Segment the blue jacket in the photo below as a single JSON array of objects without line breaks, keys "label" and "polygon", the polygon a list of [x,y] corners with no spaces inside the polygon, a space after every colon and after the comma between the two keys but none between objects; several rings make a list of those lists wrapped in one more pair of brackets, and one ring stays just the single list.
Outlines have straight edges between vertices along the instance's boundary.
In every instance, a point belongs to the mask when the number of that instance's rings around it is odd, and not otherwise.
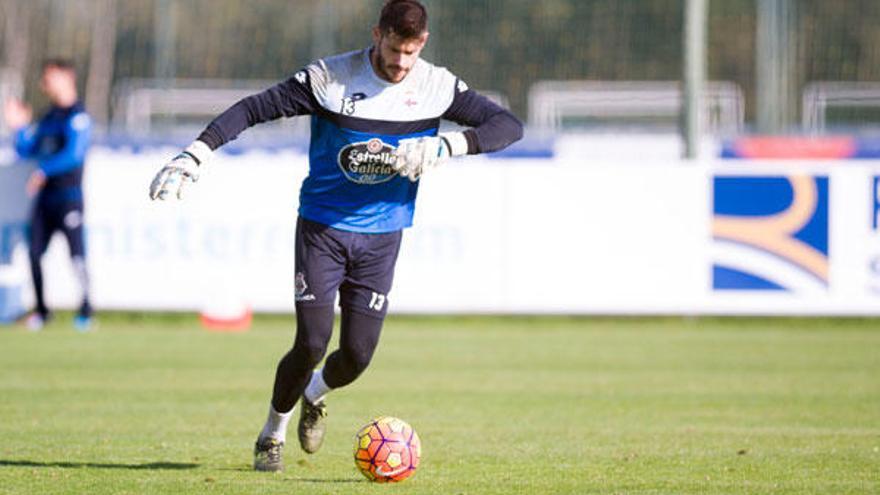
[{"label": "blue jacket", "polygon": [[21,158],[36,160],[39,167],[48,180],[40,194],[40,200],[59,201],[74,201],[82,199],[82,180],[85,157],[91,141],[92,121],[80,103],[68,108],[53,107],[34,125],[19,130],[15,138],[15,150]]}]

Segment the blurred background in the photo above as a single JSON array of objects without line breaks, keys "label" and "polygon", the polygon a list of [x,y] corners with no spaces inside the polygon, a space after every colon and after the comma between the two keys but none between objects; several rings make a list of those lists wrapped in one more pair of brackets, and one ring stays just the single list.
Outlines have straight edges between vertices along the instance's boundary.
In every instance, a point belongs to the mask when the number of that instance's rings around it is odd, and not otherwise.
[{"label": "blurred background", "polygon": [[[880,291],[880,165],[880,4],[874,0],[495,0],[428,0],[431,38],[422,56],[451,70],[470,85],[511,110],[526,123],[526,139],[499,153],[458,160],[422,184],[415,228],[408,232],[397,275],[396,309],[416,313],[695,313],[878,314]],[[22,98],[39,109],[47,105],[38,88],[40,63],[48,57],[70,57],[78,67],[81,94],[98,127],[86,175],[88,237],[96,303],[99,308],[192,310],[213,304],[276,311],[291,310],[292,226],[299,184],[307,172],[308,118],[290,119],[253,128],[223,148],[221,163],[184,208],[150,205],[144,192],[156,168],[196,136],[211,118],[240,99],[284,79],[315,59],[368,46],[382,0],[0,0],[0,99]],[[21,242],[25,230],[22,167],[0,167],[0,280],[21,293],[26,308],[28,278]],[[62,306],[76,299],[63,251],[50,251],[50,292]],[[16,164],[7,129],[0,129],[0,164]],[[161,291],[145,281],[158,271],[171,274],[175,291]],[[527,227],[536,225],[553,234],[551,244]],[[259,175],[278,179],[256,186]]]},{"label": "blurred background", "polygon": [[[242,2],[235,0],[1,0],[0,11],[2,39],[0,89],[3,95],[16,94],[36,103],[41,102],[37,86],[40,62],[47,57],[69,57],[77,63],[88,109],[105,130],[124,132],[168,131],[168,124],[186,123],[223,105],[193,102],[179,107],[149,95],[153,89],[207,89],[249,91],[292,74],[306,63],[329,54],[362,48],[370,43],[369,28],[375,21],[382,0],[257,0]],[[466,81],[505,102],[533,126],[593,128],[610,124],[675,125],[675,112],[616,110],[582,101],[582,110],[569,109],[548,116],[547,101],[597,91],[597,86],[578,88],[577,81],[591,81],[612,92],[626,89],[625,83],[639,83],[643,98],[663,98],[665,83],[680,81],[684,68],[685,0],[500,0],[494,1],[428,0],[432,37],[424,57],[452,69]],[[880,4],[871,0],[710,0],[705,18],[706,72],[714,107],[711,129],[729,134],[753,131],[822,133],[876,127],[880,121]],[[139,114],[137,102],[150,102],[150,115]],[[762,116],[761,108],[773,108],[775,115]],[[569,86],[547,85],[544,81],[564,81]]]}]

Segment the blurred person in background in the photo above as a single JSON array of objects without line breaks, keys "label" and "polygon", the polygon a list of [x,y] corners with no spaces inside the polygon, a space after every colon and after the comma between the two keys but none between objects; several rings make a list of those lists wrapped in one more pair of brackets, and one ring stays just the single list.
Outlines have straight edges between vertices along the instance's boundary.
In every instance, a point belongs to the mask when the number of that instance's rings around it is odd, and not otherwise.
[{"label": "blurred person in background", "polygon": [[76,71],[70,60],[50,59],[43,64],[40,87],[52,105],[36,124],[31,125],[32,109],[17,99],[8,101],[4,109],[6,123],[14,133],[16,153],[23,159],[36,161],[37,166],[26,184],[27,195],[35,198],[30,224],[29,241],[29,254],[36,304],[26,322],[29,330],[40,331],[53,316],[45,302],[43,274],[41,260],[54,233],[61,230],[67,241],[74,269],[82,291],[82,301],[74,320],[76,330],[88,331],[92,322],[92,309],[89,299],[88,281],[83,230],[84,208],[82,182],[85,159],[91,141],[92,121],[79,100],[76,85]]},{"label": "blurred person in background", "polygon": [[[297,327],[293,348],[278,363],[268,417],[254,447],[254,469],[264,471],[282,470],[281,452],[286,438],[286,429],[297,402],[301,405],[298,433],[301,449],[312,454],[321,446],[325,431],[326,393],[352,383],[370,364],[388,308],[388,299],[403,229],[411,226],[420,176],[451,157],[490,152],[503,148],[522,138],[522,125],[514,115],[475,92],[445,68],[432,65],[419,57],[428,39],[427,11],[417,0],[390,0],[384,4],[377,27],[372,28],[372,47],[315,61],[274,87],[240,101],[213,120],[191,145],[160,170],[150,186],[151,199],[181,198],[185,187],[195,182],[215,151],[250,126],[284,117],[311,115],[312,127],[308,174],[300,190],[299,217],[296,228],[294,293]],[[340,347],[329,355],[322,369],[314,370],[325,355],[334,325],[334,303],[338,293],[341,312]],[[441,119],[457,122],[468,130],[438,133]],[[255,176],[252,184],[241,187],[257,187],[273,178]]]}]

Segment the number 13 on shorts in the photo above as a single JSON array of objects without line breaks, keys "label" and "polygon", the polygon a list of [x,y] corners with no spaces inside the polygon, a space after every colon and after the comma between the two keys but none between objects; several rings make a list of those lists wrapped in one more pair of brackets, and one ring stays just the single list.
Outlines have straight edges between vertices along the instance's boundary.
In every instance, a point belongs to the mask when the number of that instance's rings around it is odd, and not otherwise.
[{"label": "number 13 on shorts", "polygon": [[372,292],[371,300],[369,304],[369,308],[377,311],[381,311],[384,305],[386,300],[386,296],[384,294],[380,294],[376,292]]}]

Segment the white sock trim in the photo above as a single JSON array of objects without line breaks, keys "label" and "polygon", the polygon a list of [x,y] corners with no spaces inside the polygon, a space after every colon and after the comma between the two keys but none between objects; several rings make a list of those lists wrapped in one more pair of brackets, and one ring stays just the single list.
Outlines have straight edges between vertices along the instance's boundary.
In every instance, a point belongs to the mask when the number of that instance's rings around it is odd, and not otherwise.
[{"label": "white sock trim", "polygon": [[260,439],[267,438],[273,438],[283,443],[286,441],[286,433],[288,424],[293,415],[294,409],[292,409],[288,412],[284,413],[280,413],[274,410],[274,407],[270,404],[267,420],[260,435]]},{"label": "white sock trim", "polygon": [[314,404],[323,400],[327,394],[332,390],[325,382],[323,379],[322,373],[323,369],[318,369],[313,372],[311,379],[304,392],[304,396],[310,403]]}]

